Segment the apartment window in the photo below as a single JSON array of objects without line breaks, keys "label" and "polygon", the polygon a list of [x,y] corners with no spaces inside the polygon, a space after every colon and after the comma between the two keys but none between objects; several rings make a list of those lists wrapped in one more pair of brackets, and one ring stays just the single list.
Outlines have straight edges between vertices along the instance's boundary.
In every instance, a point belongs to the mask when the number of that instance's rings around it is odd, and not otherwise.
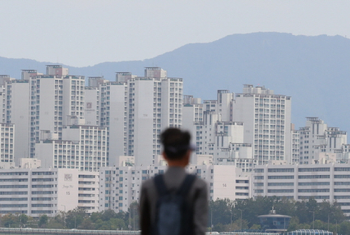
[{"label": "apartment window", "polygon": [[326,185],[330,185],[330,183],[328,182],[299,182],[298,185],[301,186],[319,186]]},{"label": "apartment window", "polygon": [[350,171],[350,167],[336,167],[335,166],[334,171]]},{"label": "apartment window", "polygon": [[334,175],[334,178],[350,178],[350,175]]},{"label": "apartment window", "polygon": [[323,178],[330,178],[330,176],[328,175],[302,175],[297,177],[299,178],[297,179],[308,179]]},{"label": "apartment window", "polygon": [[329,172],[330,170],[330,168],[299,168],[298,171],[301,172]]},{"label": "apartment window", "polygon": [[294,189],[270,189],[269,188],[268,193],[293,193],[294,191]]},{"label": "apartment window", "polygon": [[268,179],[294,179],[294,176],[268,176]]},{"label": "apartment window", "polygon": [[334,192],[350,192],[350,189],[346,188],[347,189],[334,189]]},{"label": "apartment window", "polygon": [[268,172],[294,172],[294,168],[270,168],[272,169],[268,169]]},{"label": "apartment window", "polygon": [[291,183],[268,183],[268,186],[294,186],[294,183],[290,182]]},{"label": "apartment window", "polygon": [[345,195],[347,196],[343,195],[345,196],[334,196],[334,199],[350,199],[350,195]]},{"label": "apartment window", "polygon": [[298,192],[301,193],[316,193],[325,192],[329,192],[329,189],[298,189]]},{"label": "apartment window", "polygon": [[235,195],[238,196],[249,196],[249,194],[247,193],[237,193],[236,191]]},{"label": "apartment window", "polygon": [[334,182],[334,185],[350,185],[350,182]]}]

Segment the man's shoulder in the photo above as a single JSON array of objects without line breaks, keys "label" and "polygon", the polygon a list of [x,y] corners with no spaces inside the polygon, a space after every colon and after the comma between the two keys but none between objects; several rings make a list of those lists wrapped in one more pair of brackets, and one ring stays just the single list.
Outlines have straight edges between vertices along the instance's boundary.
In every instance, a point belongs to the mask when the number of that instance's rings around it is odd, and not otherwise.
[{"label": "man's shoulder", "polygon": [[154,187],[154,177],[151,178],[142,182],[142,189],[148,189]]},{"label": "man's shoulder", "polygon": [[199,188],[206,188],[207,186],[207,182],[202,179],[198,177],[196,177],[195,184],[196,187]]}]

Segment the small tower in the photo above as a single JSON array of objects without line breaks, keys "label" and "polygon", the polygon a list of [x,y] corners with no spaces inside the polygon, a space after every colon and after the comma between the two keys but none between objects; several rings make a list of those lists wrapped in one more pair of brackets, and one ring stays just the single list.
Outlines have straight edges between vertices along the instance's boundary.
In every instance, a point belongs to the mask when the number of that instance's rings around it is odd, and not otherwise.
[{"label": "small tower", "polygon": [[257,217],[261,220],[260,221],[261,227],[267,232],[275,233],[279,233],[286,232],[288,228],[291,217],[290,216],[277,214],[273,206],[272,209],[268,215],[261,215]]}]

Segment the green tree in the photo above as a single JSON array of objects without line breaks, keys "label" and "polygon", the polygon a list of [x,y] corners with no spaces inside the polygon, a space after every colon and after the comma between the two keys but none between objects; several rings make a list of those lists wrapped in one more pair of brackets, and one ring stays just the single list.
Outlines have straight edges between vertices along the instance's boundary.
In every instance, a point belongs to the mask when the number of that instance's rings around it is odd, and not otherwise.
[{"label": "green tree", "polygon": [[28,221],[29,218],[28,217],[26,214],[20,214],[19,216],[18,214],[18,219],[20,227],[26,226],[25,225]]},{"label": "green tree", "polygon": [[314,229],[317,229],[322,230],[326,229],[326,224],[320,220],[315,220],[314,223]]},{"label": "green tree", "polygon": [[112,230],[125,230],[127,229],[127,225],[126,227],[124,220],[117,218],[114,218],[110,219],[110,225]]},{"label": "green tree", "polygon": [[261,225],[255,224],[253,224],[250,228],[250,229],[255,230],[260,230],[261,229]]},{"label": "green tree", "polygon": [[287,232],[288,231],[293,231],[298,229],[299,223],[299,218],[296,216],[295,216],[291,218]]},{"label": "green tree", "polygon": [[49,220],[47,215],[42,215],[39,220],[38,225],[41,229],[42,228],[46,226],[48,222],[48,220]]},{"label": "green tree", "polygon": [[109,209],[104,211],[103,210],[101,217],[102,220],[105,221],[109,221],[111,219],[116,217],[116,214],[113,210]]},{"label": "green tree", "polygon": [[92,218],[85,218],[81,223],[79,227],[81,229],[92,230],[96,229],[95,224],[91,219]]},{"label": "green tree", "polygon": [[90,217],[91,221],[95,222],[100,219],[102,220],[102,212],[93,212]]},{"label": "green tree", "polygon": [[49,219],[49,221],[46,225],[45,228],[52,229],[64,229],[64,227],[63,223],[61,223],[58,221],[52,218],[53,219]]},{"label": "green tree", "polygon": [[85,210],[76,208],[76,209],[67,212],[65,220],[66,227],[71,228],[79,228],[80,225],[85,218],[86,217],[88,216]]},{"label": "green tree", "polygon": [[312,221],[312,216],[310,221],[310,218],[308,209],[306,205],[306,201],[299,201],[297,202],[296,203],[296,213],[295,215],[299,218],[299,222],[302,223],[310,223],[308,222]]},{"label": "green tree", "polygon": [[128,210],[128,214],[127,212],[128,217],[129,217],[127,221],[128,227],[129,227],[133,230],[138,230],[139,228],[139,204],[136,202],[132,202],[129,207]]},{"label": "green tree", "polygon": [[231,213],[233,213],[231,203],[232,202],[228,199],[218,199],[215,201],[211,201],[209,204],[209,215],[210,223],[213,222],[211,223],[215,226],[219,224],[219,223],[222,225],[229,224],[231,221]]},{"label": "green tree", "polygon": [[3,216],[2,215],[1,221],[3,226],[6,227],[14,227],[13,225],[17,223],[18,220],[17,220],[16,216],[10,213],[11,214],[7,214]]}]

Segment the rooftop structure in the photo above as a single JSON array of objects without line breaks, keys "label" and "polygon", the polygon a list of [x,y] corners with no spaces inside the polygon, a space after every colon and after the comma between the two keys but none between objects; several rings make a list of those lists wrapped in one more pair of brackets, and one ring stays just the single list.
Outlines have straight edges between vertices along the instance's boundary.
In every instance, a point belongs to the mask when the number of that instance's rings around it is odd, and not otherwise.
[{"label": "rooftop structure", "polygon": [[291,217],[286,215],[284,215],[276,214],[276,212],[272,207],[272,209],[268,215],[261,215],[257,217],[261,220],[260,221],[261,227],[267,232],[272,232],[277,233],[286,232],[288,228]]}]

